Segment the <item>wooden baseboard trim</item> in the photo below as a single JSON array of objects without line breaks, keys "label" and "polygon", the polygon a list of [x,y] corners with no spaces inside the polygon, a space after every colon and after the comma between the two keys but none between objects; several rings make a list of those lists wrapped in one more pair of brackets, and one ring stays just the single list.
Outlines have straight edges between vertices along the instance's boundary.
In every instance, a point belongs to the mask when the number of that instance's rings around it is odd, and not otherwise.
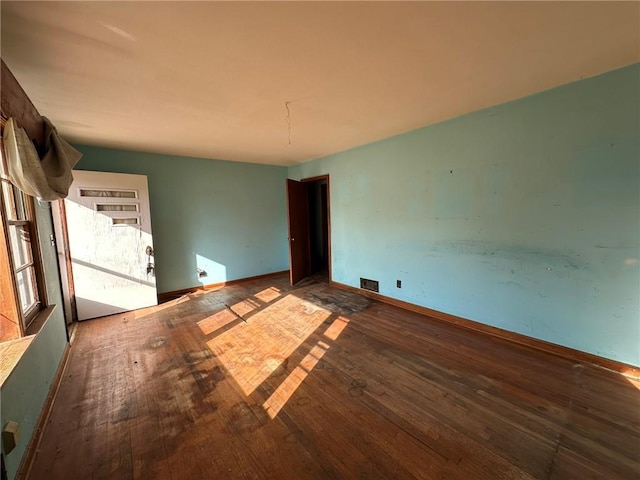
[{"label": "wooden baseboard trim", "polygon": [[174,291],[159,293],[158,296],[158,303],[164,303],[188,294],[200,291],[215,290],[227,286],[240,283],[282,275],[289,272],[289,270],[284,270],[255,276],[232,280],[224,282],[199,286]]},{"label": "wooden baseboard trim", "polygon": [[30,474],[31,468],[41,441],[43,432],[48,421],[65,371],[68,363],[71,344],[67,343],[57,370],[48,393],[32,434],[16,474],[16,480],[28,479]]},{"label": "wooden baseboard trim", "polygon": [[640,368],[610,359],[524,335],[484,324],[478,322],[389,297],[373,292],[337,282],[331,281],[331,285],[337,288],[352,292],[410,311],[427,316],[431,318],[494,337],[512,342],[531,348],[558,356],[576,362],[592,364],[619,373],[637,378],[640,377]]}]

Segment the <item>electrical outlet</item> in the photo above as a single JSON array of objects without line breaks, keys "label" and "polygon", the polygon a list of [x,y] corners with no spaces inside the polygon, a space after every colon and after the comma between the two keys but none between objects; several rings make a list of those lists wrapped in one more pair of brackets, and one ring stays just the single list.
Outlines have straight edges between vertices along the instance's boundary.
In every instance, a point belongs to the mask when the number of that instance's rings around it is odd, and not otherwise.
[{"label": "electrical outlet", "polygon": [[402,282],[401,280],[397,280],[396,283],[396,287],[398,288],[402,288]]}]

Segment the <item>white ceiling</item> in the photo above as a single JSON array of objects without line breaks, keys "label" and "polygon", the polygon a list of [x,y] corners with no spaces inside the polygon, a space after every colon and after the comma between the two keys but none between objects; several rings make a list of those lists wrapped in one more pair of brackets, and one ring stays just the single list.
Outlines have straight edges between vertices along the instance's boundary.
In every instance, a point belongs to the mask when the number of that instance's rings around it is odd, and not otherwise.
[{"label": "white ceiling", "polygon": [[269,164],[290,165],[330,154],[640,61],[640,2],[585,2],[554,3],[488,2],[304,2],[282,3],[260,2],[13,2],[1,0],[1,55],[41,113],[51,118],[65,137],[77,142],[144,151]]}]

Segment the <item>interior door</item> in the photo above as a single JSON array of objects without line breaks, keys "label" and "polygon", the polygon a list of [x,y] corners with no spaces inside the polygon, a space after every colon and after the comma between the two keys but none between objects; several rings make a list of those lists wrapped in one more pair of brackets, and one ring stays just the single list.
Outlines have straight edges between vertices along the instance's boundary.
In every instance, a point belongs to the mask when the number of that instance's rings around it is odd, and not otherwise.
[{"label": "interior door", "polygon": [[290,281],[292,285],[296,284],[308,276],[310,272],[309,220],[308,198],[307,187],[305,183],[287,179],[287,192],[289,239],[290,265]]},{"label": "interior door", "polygon": [[157,298],[148,188],[146,175],[138,175],[83,171],[73,171],[74,180],[65,203],[73,279],[78,319],[83,320],[146,307],[157,304]]}]

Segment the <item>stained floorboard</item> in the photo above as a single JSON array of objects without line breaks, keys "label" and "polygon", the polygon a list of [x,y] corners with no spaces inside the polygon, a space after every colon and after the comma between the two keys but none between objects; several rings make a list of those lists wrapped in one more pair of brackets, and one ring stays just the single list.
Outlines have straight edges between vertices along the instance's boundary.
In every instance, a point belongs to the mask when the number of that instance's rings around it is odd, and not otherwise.
[{"label": "stained floorboard", "polygon": [[588,364],[582,364],[477,333],[340,290],[314,280],[290,288],[286,275],[241,283],[214,291],[192,294],[154,308],[80,323],[65,374],[28,478],[37,479],[360,479],[364,478],[433,479],[640,479],[640,382]]}]

